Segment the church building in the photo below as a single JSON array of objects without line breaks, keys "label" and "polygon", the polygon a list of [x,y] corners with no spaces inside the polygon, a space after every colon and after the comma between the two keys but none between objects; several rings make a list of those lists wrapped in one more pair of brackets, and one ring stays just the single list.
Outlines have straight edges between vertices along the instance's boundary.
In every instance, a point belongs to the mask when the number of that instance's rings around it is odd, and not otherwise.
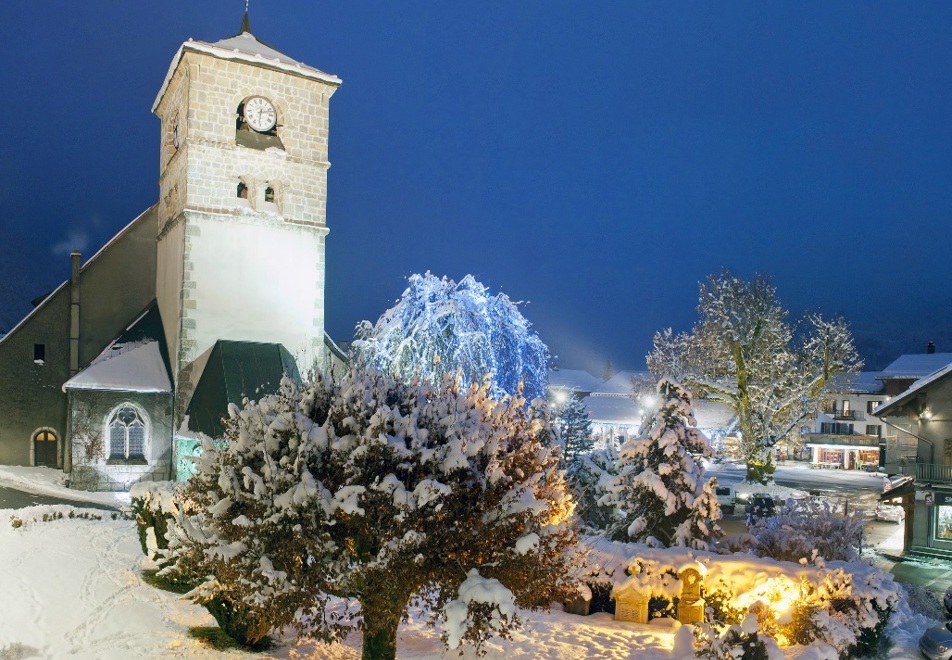
[{"label": "church building", "polygon": [[34,303],[34,309],[0,341],[0,464],[62,468],[72,487],[90,490],[126,490],[136,481],[186,478],[199,433],[220,436],[228,405],[275,391],[283,375],[293,379],[346,360],[324,331],[325,248],[329,102],[342,80],[284,55],[251,35],[247,14],[238,35],[213,43],[189,40],[177,50],[151,110],[159,119],[159,199],[86,261],[74,251],[70,279]]}]

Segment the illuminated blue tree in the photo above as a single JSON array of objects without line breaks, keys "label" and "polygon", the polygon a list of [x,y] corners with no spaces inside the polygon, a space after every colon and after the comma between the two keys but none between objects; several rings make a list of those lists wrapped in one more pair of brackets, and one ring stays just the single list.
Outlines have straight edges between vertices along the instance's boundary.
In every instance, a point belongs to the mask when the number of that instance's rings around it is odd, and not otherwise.
[{"label": "illuminated blue tree", "polygon": [[491,376],[493,397],[514,393],[519,383],[524,381],[524,395],[528,401],[545,396],[549,351],[510,298],[501,292],[493,296],[485,286],[468,274],[458,283],[444,277],[440,279],[428,272],[424,275],[414,274],[409,279],[409,285],[395,305],[384,313],[373,326],[366,320],[358,325],[352,349],[354,358],[382,371],[408,378],[418,375],[433,383],[441,383],[445,375],[460,372],[464,383],[481,381],[487,373]]}]

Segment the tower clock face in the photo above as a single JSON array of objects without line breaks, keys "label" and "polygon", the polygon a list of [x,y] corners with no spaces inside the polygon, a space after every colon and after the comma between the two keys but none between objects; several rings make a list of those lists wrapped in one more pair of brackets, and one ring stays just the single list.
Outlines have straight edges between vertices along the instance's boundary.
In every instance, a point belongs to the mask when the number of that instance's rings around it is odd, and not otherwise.
[{"label": "tower clock face", "polygon": [[244,103],[243,114],[245,120],[251,128],[259,132],[266,132],[271,130],[276,125],[276,114],[273,106],[269,100],[259,96],[255,96],[250,98]]}]

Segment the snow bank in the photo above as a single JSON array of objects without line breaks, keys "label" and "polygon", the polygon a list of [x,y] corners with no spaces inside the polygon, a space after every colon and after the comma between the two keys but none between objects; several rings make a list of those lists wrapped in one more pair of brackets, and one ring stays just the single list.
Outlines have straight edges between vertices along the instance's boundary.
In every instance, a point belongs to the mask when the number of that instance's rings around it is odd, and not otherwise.
[{"label": "snow bank", "polygon": [[125,492],[93,492],[71,489],[66,486],[66,476],[61,470],[44,467],[0,466],[0,486],[4,486],[38,495],[61,498],[82,503],[91,503],[118,508],[129,504],[130,500],[129,494]]}]

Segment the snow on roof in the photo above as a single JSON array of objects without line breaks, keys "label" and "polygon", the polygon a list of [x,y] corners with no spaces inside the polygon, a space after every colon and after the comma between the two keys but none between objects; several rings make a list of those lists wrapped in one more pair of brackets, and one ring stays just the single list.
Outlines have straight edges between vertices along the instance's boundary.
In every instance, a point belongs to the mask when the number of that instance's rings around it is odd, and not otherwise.
[{"label": "snow on roof", "polygon": [[952,363],[952,353],[923,353],[921,354],[908,354],[902,355],[884,369],[879,377],[881,379],[895,379],[922,378]]},{"label": "snow on roof", "polygon": [[[636,426],[640,424],[643,415],[641,411],[646,410],[644,406],[627,397],[591,395],[582,400],[591,421],[598,423],[631,425]],[[697,429],[729,429],[736,415],[728,406],[720,403],[703,400],[699,400],[692,403],[693,410]]]},{"label": "snow on roof", "polygon": [[582,400],[590,419],[594,422],[599,423],[634,425],[639,425],[642,417],[640,412],[642,408],[631,399],[624,397],[606,397],[590,396]]},{"label": "snow on roof", "polygon": [[886,402],[876,408],[872,413],[874,416],[881,417],[885,416],[889,411],[897,410],[906,402],[913,398],[922,390],[952,374],[952,361],[950,363],[924,378],[918,380],[909,388],[889,401]]},{"label": "snow on roof", "polygon": [[548,388],[559,389],[582,392],[592,392],[597,390],[602,385],[602,381],[597,378],[586,371],[573,369],[559,369],[549,371],[548,378]]},{"label": "snow on roof", "polygon": [[114,390],[136,392],[171,392],[171,385],[158,340],[150,340],[123,344],[114,341],[85,369],[77,373],[63,385],[63,390],[77,389]]},{"label": "snow on roof", "polygon": [[232,59],[265,66],[337,86],[343,81],[338,77],[297,61],[278,51],[257,39],[249,32],[241,32],[240,34],[212,43],[203,42],[190,39],[181,45],[173,59],[166,76],[153,104],[151,111],[155,112],[183,55],[185,50],[208,54],[221,59]]},{"label": "snow on roof", "polygon": [[842,393],[867,394],[879,394],[885,391],[885,385],[882,381],[883,376],[881,371],[865,371],[857,373],[838,373],[831,378],[826,389],[831,392]]},{"label": "snow on roof", "polygon": [[632,380],[641,381],[650,381],[650,374],[646,371],[633,371],[625,370],[617,373],[611,378],[600,385],[596,392],[606,394],[623,394],[628,395],[633,391]]}]

